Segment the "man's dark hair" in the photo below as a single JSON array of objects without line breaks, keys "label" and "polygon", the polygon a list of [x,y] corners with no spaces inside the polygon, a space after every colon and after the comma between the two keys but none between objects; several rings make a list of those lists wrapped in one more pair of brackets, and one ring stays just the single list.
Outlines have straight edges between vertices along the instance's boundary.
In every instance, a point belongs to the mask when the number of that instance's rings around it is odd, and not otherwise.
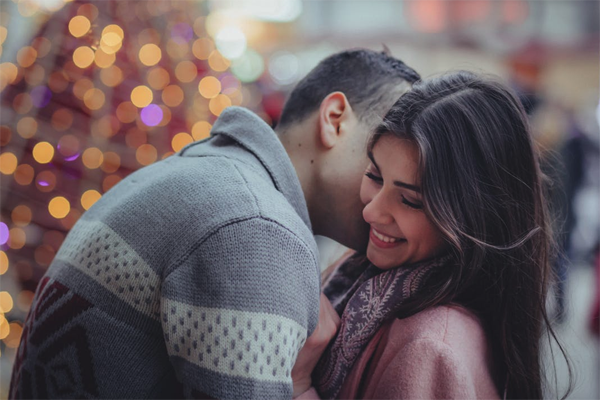
[{"label": "man's dark hair", "polygon": [[301,121],[311,113],[317,110],[324,99],[328,94],[338,91],[344,93],[357,116],[362,121],[371,122],[376,118],[380,120],[388,109],[403,92],[409,89],[411,84],[421,79],[419,74],[401,61],[389,55],[387,49],[381,52],[377,52],[365,49],[355,49],[337,53],[323,60],[300,81],[291,93],[286,102],[277,128],[284,129],[292,123]]}]

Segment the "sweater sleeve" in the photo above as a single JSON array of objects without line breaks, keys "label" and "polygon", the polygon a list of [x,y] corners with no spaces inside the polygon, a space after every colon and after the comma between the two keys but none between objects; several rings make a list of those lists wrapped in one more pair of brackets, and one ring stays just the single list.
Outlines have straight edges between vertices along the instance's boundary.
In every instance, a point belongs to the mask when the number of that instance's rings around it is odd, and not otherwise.
[{"label": "sweater sleeve", "polygon": [[440,341],[431,339],[421,339],[410,342],[397,353],[383,373],[376,385],[373,398],[406,399],[472,399],[477,397],[474,383],[463,360],[446,344]]},{"label": "sweater sleeve", "polygon": [[315,249],[280,224],[260,218],[254,218],[225,225],[197,246],[176,269],[172,270],[163,282],[161,298],[162,325],[167,350],[178,378],[184,384],[184,393],[192,397],[202,394],[216,398],[291,398],[292,386],[291,371],[299,350],[317,325],[319,308],[319,268]]}]

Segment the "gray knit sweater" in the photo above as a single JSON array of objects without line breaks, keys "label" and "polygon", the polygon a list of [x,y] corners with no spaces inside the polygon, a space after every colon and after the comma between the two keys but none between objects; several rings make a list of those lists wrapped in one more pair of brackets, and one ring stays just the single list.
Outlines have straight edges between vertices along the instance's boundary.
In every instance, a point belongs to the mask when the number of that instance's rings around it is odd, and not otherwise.
[{"label": "gray knit sweater", "polygon": [[189,145],[177,154],[133,173],[104,195],[73,227],[40,284],[27,319],[13,371],[10,396],[14,398],[162,398],[193,397],[203,393],[216,398],[291,398],[292,389],[291,370],[299,350],[318,321],[319,273],[316,248],[301,187],[287,154],[272,129],[250,111],[234,107],[225,110],[214,126],[209,139]]}]

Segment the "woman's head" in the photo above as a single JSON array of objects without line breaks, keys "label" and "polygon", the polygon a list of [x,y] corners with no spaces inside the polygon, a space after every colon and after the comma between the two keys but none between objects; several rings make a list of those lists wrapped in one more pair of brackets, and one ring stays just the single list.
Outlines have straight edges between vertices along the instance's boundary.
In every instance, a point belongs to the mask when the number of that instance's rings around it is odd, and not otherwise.
[{"label": "woman's head", "polygon": [[[542,188],[542,176],[524,110],[515,95],[503,85],[491,79],[461,71],[418,82],[395,103],[373,135],[368,147],[372,162],[363,181],[361,197],[365,204],[364,216],[374,229],[369,243],[368,256],[374,264],[384,268],[434,257],[443,252],[451,252],[458,262],[440,273],[434,287],[417,300],[420,308],[457,301],[480,314],[492,339],[492,348],[497,360],[498,385],[502,390],[507,382],[507,397],[538,398],[542,396],[539,357],[539,341],[546,316],[544,306],[546,292],[551,238]],[[392,244],[381,233],[399,240]]]}]

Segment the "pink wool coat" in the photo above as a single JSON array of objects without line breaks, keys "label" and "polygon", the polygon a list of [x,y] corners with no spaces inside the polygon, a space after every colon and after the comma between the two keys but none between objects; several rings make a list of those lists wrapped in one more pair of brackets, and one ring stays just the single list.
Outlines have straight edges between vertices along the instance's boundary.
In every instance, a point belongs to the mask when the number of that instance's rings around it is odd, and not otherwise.
[{"label": "pink wool coat", "polygon": [[[486,337],[481,324],[474,314],[460,306],[441,306],[429,309],[402,320],[395,319],[383,326],[373,338],[360,357],[347,377],[338,397],[342,399],[364,398],[373,399],[500,399],[492,378],[492,362]],[[319,398],[315,389],[311,389],[298,397],[303,400]]]}]

